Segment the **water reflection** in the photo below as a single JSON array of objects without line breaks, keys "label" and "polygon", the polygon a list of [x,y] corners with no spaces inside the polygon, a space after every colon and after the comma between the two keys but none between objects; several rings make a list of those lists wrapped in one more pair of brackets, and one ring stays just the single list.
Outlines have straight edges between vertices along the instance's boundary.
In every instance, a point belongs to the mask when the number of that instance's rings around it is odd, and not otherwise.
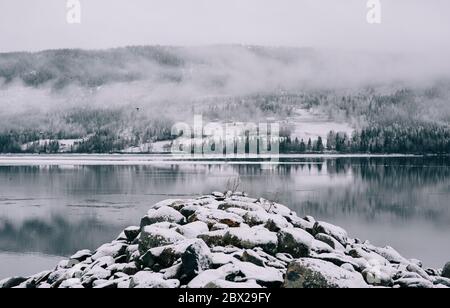
[{"label": "water reflection", "polygon": [[[0,262],[1,252],[24,253],[35,252],[60,256],[66,256],[79,249],[92,248],[112,239],[122,228],[132,224],[136,224],[152,203],[168,198],[187,197],[217,190],[225,190],[228,179],[239,176],[242,184],[240,188],[255,196],[261,196],[287,204],[301,215],[309,215],[341,225],[349,230],[353,236],[370,239],[379,245],[390,244],[395,245],[407,256],[421,258],[430,265],[439,266],[450,258],[449,236],[450,232],[450,214],[448,202],[450,194],[450,167],[449,158],[350,158],[328,159],[300,159],[270,168],[262,168],[258,165],[202,165],[198,164],[135,166],[30,166],[0,167]],[[0,264],[0,278],[3,268]]]}]

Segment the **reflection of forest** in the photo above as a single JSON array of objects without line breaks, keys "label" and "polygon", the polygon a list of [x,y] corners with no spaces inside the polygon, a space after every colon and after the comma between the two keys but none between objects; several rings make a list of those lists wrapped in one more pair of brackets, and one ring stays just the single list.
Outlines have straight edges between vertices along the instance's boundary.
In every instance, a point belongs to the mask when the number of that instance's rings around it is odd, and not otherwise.
[{"label": "reflection of forest", "polygon": [[[350,158],[328,159],[301,159],[292,164],[283,164],[265,169],[258,165],[187,165],[131,166],[37,167],[0,167],[0,208],[6,215],[0,215],[0,250],[24,252],[35,251],[58,255],[67,255],[78,249],[95,247],[110,240],[124,227],[123,222],[114,220],[107,210],[113,208],[129,221],[134,222],[134,214],[125,211],[131,206],[139,216],[154,202],[177,195],[187,196],[191,193],[204,193],[216,190],[224,190],[230,178],[239,176],[242,183],[239,189],[245,190],[253,196],[262,196],[286,204],[301,215],[311,215],[332,221],[334,217],[351,216],[362,221],[380,222],[389,219],[396,222],[418,220],[444,227],[450,225],[450,210],[447,203],[450,193],[450,158],[431,157],[427,158]],[[79,205],[85,209],[91,207],[94,214],[106,214],[89,216],[80,220],[65,216],[57,210],[66,207],[70,204]],[[51,198],[55,196],[54,207],[45,207],[34,209],[43,213],[40,219],[27,211],[27,206],[35,203],[38,197]],[[76,208],[71,208],[71,213],[84,214]],[[49,213],[50,209],[55,210],[57,214]],[[46,201],[38,201],[44,205]]]},{"label": "reflection of forest", "polygon": [[331,187],[319,188],[314,192],[306,195],[293,191],[286,190],[279,194],[280,200],[288,204],[301,214],[312,214],[324,217],[334,217],[349,214],[358,214],[369,220],[374,220],[389,216],[393,219],[407,220],[413,218],[433,221],[433,223],[448,224],[450,220],[450,210],[448,206],[448,199],[450,195],[450,161],[448,157],[433,157],[427,158],[343,158],[326,160],[322,164],[279,166],[282,174],[293,176],[297,170],[326,168],[328,176],[349,175],[353,176],[351,185],[342,185],[338,187]]},{"label": "reflection of forest", "polygon": [[359,178],[366,183],[386,188],[397,189],[402,188],[411,189],[431,185],[441,184],[450,178],[450,157],[437,157],[423,158],[419,157],[417,158],[393,158],[345,159],[331,160],[327,162],[328,170],[329,173],[336,172],[336,173],[345,172],[350,168],[355,177]]},{"label": "reflection of forest", "polygon": [[120,231],[121,227],[110,223],[97,221],[95,218],[87,218],[76,223],[72,223],[64,217],[54,216],[48,221],[37,219],[29,219],[19,226],[8,220],[0,220],[0,251],[28,252],[38,252],[51,255],[64,256],[68,256],[79,250],[88,248],[93,249],[106,242],[110,242]]}]

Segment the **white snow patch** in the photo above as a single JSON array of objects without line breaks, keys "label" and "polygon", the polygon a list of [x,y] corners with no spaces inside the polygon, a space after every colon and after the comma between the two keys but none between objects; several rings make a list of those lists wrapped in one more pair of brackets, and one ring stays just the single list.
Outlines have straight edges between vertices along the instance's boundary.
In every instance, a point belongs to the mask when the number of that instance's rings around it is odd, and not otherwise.
[{"label": "white snow patch", "polygon": [[208,225],[205,223],[201,221],[197,221],[181,226],[176,229],[178,232],[187,238],[197,238],[199,234],[205,233],[209,231]]}]

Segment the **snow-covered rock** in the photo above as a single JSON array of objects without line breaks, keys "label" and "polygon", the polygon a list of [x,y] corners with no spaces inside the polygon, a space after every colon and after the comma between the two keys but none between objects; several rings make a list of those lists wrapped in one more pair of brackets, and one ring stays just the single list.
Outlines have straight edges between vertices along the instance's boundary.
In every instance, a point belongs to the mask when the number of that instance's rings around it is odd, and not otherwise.
[{"label": "snow-covered rock", "polygon": [[293,228],[291,229],[287,229],[281,230],[278,234],[278,251],[280,252],[287,253],[291,255],[295,258],[307,257],[310,253],[314,239],[312,235],[301,229],[297,228]]},{"label": "snow-covered rock", "polygon": [[103,257],[108,256],[115,258],[125,253],[127,245],[122,243],[111,243],[109,244],[105,244],[98,248],[92,257],[91,257],[93,261],[95,261]]},{"label": "snow-covered rock", "polygon": [[231,208],[238,208],[247,211],[260,211],[261,207],[252,202],[253,203],[235,200],[232,200],[221,203],[218,207],[219,210],[225,210]]},{"label": "snow-covered rock", "polygon": [[80,279],[78,278],[71,278],[62,282],[59,288],[63,289],[74,288],[74,289],[79,288],[84,288]]},{"label": "snow-covered rock", "polygon": [[15,287],[19,285],[27,280],[27,278],[23,277],[12,277],[0,281],[0,288],[11,288]]},{"label": "snow-covered rock", "polygon": [[323,233],[318,233],[320,234],[316,234],[315,237],[316,239],[323,242],[327,244],[332,248],[334,249],[342,252],[345,251],[345,247],[333,237]]},{"label": "snow-covered rock", "polygon": [[145,271],[141,271],[132,277],[130,283],[130,288],[176,288],[180,286],[180,282],[175,279],[170,279],[168,280],[164,279],[164,275],[160,273],[157,273]]},{"label": "snow-covered rock", "polygon": [[421,278],[403,278],[395,281],[395,285],[399,286],[402,288],[416,288],[420,289],[427,288],[432,288],[434,287],[433,283],[425,279]]},{"label": "snow-covered rock", "polygon": [[201,241],[201,245],[205,243],[200,239],[186,239],[173,244],[164,246],[156,247],[150,249],[141,257],[140,262],[144,267],[152,268],[156,265],[161,266],[165,268],[172,266],[185,252],[190,246]]},{"label": "snow-covered rock", "polygon": [[447,262],[442,271],[442,276],[446,278],[449,278],[450,280],[450,262]]},{"label": "snow-covered rock", "polygon": [[187,247],[183,254],[181,256],[181,260],[180,275],[182,280],[186,281],[190,281],[203,271],[209,269],[211,261],[211,253],[209,247],[201,240],[197,240]]},{"label": "snow-covered rock", "polygon": [[366,282],[371,285],[376,286],[392,287],[394,284],[393,277],[395,274],[395,270],[386,266],[374,266],[366,268],[362,272],[362,274]]},{"label": "snow-covered rock", "polygon": [[219,279],[209,283],[205,286],[205,288],[212,289],[256,289],[263,288],[253,280],[251,280],[244,282],[233,282],[222,279]]},{"label": "snow-covered rock", "polygon": [[141,227],[148,225],[151,225],[155,223],[164,222],[169,222],[174,223],[181,224],[185,223],[186,219],[180,212],[171,207],[166,206],[162,206],[156,209],[150,209],[145,217],[141,221]]},{"label": "snow-covered rock", "polygon": [[230,227],[239,227],[244,221],[242,217],[236,214],[228,212],[221,210],[217,210],[205,208],[199,208],[188,218],[189,222],[201,221],[205,223],[210,227],[218,223],[226,225]]},{"label": "snow-covered rock", "polygon": [[227,277],[239,274],[239,269],[233,264],[227,264],[217,269],[212,269],[204,271],[197,276],[191,281],[187,285],[188,288],[204,288],[214,282],[220,280],[227,280]]},{"label": "snow-covered rock", "polygon": [[175,230],[187,238],[197,238],[200,234],[204,233],[209,232],[209,229],[207,224],[201,221],[196,221],[179,227]]},{"label": "snow-covered rock", "polygon": [[92,252],[89,250],[82,250],[80,251],[79,251],[70,257],[71,260],[77,260],[81,262],[85,261],[88,258],[92,256]]},{"label": "snow-covered rock", "polygon": [[391,263],[402,264],[407,264],[411,263],[410,261],[403,257],[393,248],[389,246],[387,246],[382,248],[376,247],[373,248],[374,252],[381,256]]},{"label": "snow-covered rock", "polygon": [[131,226],[125,229],[124,228],[124,233],[128,241],[128,242],[132,242],[136,239],[140,232],[140,227],[135,226]]},{"label": "snow-covered rock", "polygon": [[337,226],[335,226],[329,223],[319,221],[314,224],[313,230],[314,234],[324,233],[334,238],[341,244],[345,247],[347,244],[348,239],[348,235],[346,231],[343,229]]},{"label": "snow-covered rock", "polygon": [[255,280],[259,284],[265,287],[277,287],[281,286],[284,280],[283,273],[279,270],[274,268],[258,266],[252,263],[246,262],[242,262],[237,260],[233,262],[233,263],[238,270],[241,277],[235,279],[244,280],[242,281]]},{"label": "snow-covered rock", "polygon": [[147,226],[142,229],[139,245],[139,252],[144,253],[152,248],[164,246],[172,244],[183,241],[186,238],[180,234],[172,229],[168,229],[152,226]]},{"label": "snow-covered rock", "polygon": [[226,244],[241,248],[248,249],[252,249],[256,247],[260,247],[265,251],[271,253],[276,252],[278,244],[277,234],[259,226],[251,228],[229,228],[224,237],[224,239]]},{"label": "snow-covered rock", "polygon": [[285,287],[288,288],[367,288],[368,286],[360,273],[349,271],[345,269],[328,262],[320,260],[308,258],[303,258],[294,261],[289,265],[286,276]]}]

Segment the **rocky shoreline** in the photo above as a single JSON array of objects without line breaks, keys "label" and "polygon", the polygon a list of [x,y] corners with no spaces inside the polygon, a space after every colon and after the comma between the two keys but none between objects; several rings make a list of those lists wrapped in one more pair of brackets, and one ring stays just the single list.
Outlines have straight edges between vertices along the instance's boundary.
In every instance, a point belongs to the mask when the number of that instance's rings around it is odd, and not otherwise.
[{"label": "rocky shoreline", "polygon": [[103,245],[94,251],[84,250],[59,263],[54,270],[44,272],[28,277],[13,277],[0,281],[0,288],[365,288],[378,287],[401,288],[450,288],[450,262],[442,269],[424,268],[420,261],[406,259],[391,247],[376,247],[368,242],[350,238],[344,229],[325,222],[317,221],[312,217],[300,218],[286,206],[263,199],[248,198],[244,193],[216,193],[195,199],[181,200],[166,200],[155,204],[141,220],[140,225],[127,228],[112,242]]}]

